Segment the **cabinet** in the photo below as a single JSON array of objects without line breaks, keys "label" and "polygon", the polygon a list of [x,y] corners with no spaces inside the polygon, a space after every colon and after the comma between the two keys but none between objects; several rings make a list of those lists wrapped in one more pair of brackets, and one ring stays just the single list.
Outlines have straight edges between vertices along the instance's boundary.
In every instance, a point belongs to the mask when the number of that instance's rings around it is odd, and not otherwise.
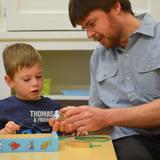
[{"label": "cabinet", "polygon": [[17,31],[24,30],[31,30],[29,31],[36,30],[50,30],[48,31],[55,30],[81,30],[80,27],[75,29],[76,28],[73,28],[69,20],[68,11],[68,6],[69,0],[8,0],[6,1],[7,7],[6,6],[7,23],[7,28],[10,32],[11,29],[12,31],[19,30]]},{"label": "cabinet", "polygon": [[[72,30],[81,30],[80,26],[77,28],[73,28],[69,20],[68,11],[68,6],[69,0],[16,0],[0,0],[5,2],[6,4],[6,17],[7,15],[6,23],[6,27],[8,31],[31,31],[35,30],[46,31],[61,30],[65,31]],[[133,11],[137,14],[139,13],[148,12],[153,15],[156,19],[160,19],[160,17],[158,13],[159,11],[158,5],[158,1],[156,0],[129,0],[132,4]]]}]

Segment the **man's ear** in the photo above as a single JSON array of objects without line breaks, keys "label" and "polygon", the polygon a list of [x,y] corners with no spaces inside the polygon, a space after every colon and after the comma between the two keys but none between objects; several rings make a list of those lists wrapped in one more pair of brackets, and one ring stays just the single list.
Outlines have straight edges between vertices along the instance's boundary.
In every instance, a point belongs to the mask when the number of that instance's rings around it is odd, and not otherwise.
[{"label": "man's ear", "polygon": [[118,2],[116,2],[112,9],[116,14],[119,14],[121,11],[121,4]]},{"label": "man's ear", "polygon": [[14,86],[14,82],[10,76],[6,75],[5,76],[4,78],[7,84],[10,88],[13,88]]}]

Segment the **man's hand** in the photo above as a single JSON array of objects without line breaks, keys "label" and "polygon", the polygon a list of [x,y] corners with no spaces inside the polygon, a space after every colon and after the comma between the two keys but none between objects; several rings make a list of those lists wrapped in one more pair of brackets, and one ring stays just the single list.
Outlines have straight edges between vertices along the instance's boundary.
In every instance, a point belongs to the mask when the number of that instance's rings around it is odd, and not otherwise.
[{"label": "man's hand", "polygon": [[[64,122],[63,120],[64,126],[68,125],[69,124],[71,125],[70,128],[72,132],[75,130],[77,130],[79,132],[91,131],[95,131],[100,129],[104,127],[106,127],[106,117],[110,115],[106,115],[105,110],[106,112],[106,109],[96,108],[97,107],[84,106],[81,106],[77,107],[66,107],[62,109],[61,110],[64,116]],[[65,131],[65,126],[64,128]]]}]

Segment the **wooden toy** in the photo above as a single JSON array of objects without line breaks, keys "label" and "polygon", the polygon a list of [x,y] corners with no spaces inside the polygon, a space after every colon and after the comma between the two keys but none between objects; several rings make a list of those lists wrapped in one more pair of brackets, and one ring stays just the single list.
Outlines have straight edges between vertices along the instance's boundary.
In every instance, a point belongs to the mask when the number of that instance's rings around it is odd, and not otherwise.
[{"label": "wooden toy", "polygon": [[59,140],[56,132],[51,132],[53,133],[41,134],[14,134],[4,135],[0,135],[0,153],[3,152],[40,152],[55,151],[59,150]]}]

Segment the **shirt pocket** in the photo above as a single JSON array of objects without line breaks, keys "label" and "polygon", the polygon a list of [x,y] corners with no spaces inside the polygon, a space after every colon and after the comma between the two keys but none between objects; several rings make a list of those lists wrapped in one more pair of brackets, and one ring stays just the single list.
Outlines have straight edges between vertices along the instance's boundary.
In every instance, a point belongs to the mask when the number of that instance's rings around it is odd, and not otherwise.
[{"label": "shirt pocket", "polygon": [[152,57],[146,57],[140,61],[140,62],[138,66],[138,79],[140,83],[141,88],[148,94],[153,96],[156,97],[160,97],[160,56],[155,56],[158,54],[154,55],[154,53]]},{"label": "shirt pocket", "polygon": [[118,70],[118,66],[117,64],[111,65],[111,64],[107,66],[100,70],[100,68],[96,75],[97,84],[100,97],[100,98],[105,104],[109,102],[109,101],[113,101],[115,102],[117,98],[118,94],[118,91],[116,86],[117,84],[117,75],[116,77]]}]

